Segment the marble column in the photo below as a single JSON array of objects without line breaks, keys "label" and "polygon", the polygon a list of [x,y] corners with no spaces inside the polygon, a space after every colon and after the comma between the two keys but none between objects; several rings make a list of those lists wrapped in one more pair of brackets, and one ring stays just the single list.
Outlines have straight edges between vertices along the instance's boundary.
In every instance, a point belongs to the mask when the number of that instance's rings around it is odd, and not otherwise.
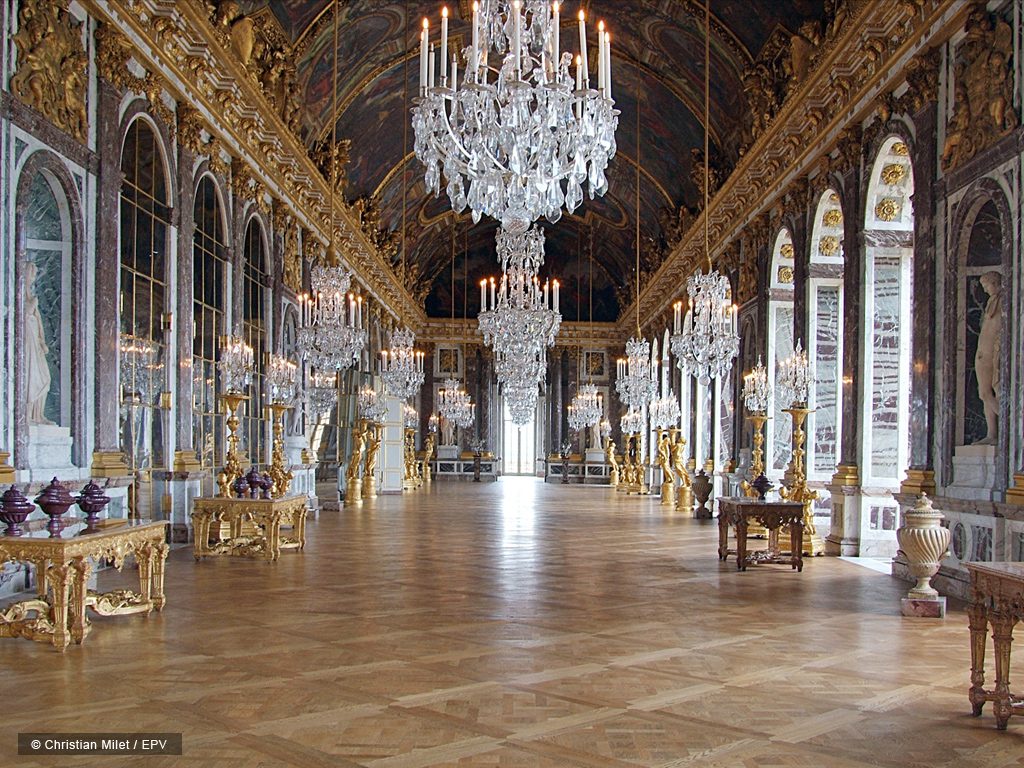
[{"label": "marble column", "polygon": [[96,267],[95,284],[104,288],[96,291],[95,322],[95,443],[91,472],[94,477],[123,477],[131,474],[120,447],[119,422],[119,406],[120,398],[117,363],[119,355],[119,295],[117,289],[119,282],[119,200],[121,181],[120,156],[120,94],[114,86],[101,78],[98,82],[97,131],[97,145],[100,149],[97,192],[96,235]]},{"label": "marble column", "polygon": [[174,471],[193,472],[200,470],[194,443],[192,411],[194,407],[192,351],[195,325],[193,305],[194,295],[193,245],[195,225],[195,186],[192,172],[194,160],[193,153],[179,143],[178,164],[178,194],[177,205],[179,221],[177,247],[177,302],[174,329],[176,333],[179,363],[176,367],[177,410],[176,429],[177,449],[174,456]]},{"label": "marble column", "polygon": [[806,193],[799,195],[800,201],[805,207],[794,212],[788,223],[794,254],[793,307],[793,339],[794,347],[799,339],[804,350],[809,349],[808,332],[808,298],[807,294],[808,270],[810,259],[810,241],[807,224]]}]

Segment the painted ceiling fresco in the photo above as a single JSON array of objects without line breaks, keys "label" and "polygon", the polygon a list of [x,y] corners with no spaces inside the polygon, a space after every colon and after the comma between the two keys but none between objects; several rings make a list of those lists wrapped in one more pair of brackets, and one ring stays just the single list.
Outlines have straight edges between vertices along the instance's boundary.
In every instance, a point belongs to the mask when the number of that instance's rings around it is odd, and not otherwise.
[{"label": "painted ceiling fresco", "polygon": [[[575,320],[579,293],[581,316],[586,321],[590,302],[588,246],[578,269],[579,241],[593,237],[593,303],[595,320],[615,320],[635,288],[636,222],[636,167],[639,148],[641,276],[654,269],[666,245],[665,223],[683,206],[697,210],[701,195],[691,176],[694,149],[703,147],[704,6],[690,0],[584,0],[589,19],[604,19],[611,32],[616,106],[621,112],[617,135],[618,153],[608,168],[609,190],[604,199],[586,200],[574,216],[563,217],[557,226],[546,226],[548,258],[544,269],[563,280],[563,317]],[[370,195],[378,201],[382,224],[401,243],[403,218],[406,237],[395,258],[412,268],[410,279],[432,317],[451,316],[452,214],[446,196],[436,199],[425,194],[422,165],[410,154],[413,140],[409,112],[418,77],[418,31],[421,17],[439,18],[442,1],[338,0],[338,51],[333,55],[334,17],[330,0],[251,0],[242,4],[245,12],[271,12],[295,46],[303,105],[303,137],[310,146],[332,133],[352,143],[346,195],[351,199]],[[713,160],[726,172],[735,164],[743,138],[738,131],[747,108],[742,75],[773,36],[791,36],[803,22],[823,19],[825,2],[808,0],[712,0],[710,128]],[[482,276],[495,274],[494,223],[485,220],[473,227],[465,215],[457,220],[455,314],[462,316],[464,274],[471,289],[465,301],[469,316],[475,315],[473,287]],[[452,37],[468,33],[469,2],[449,0]],[[331,90],[335,57],[339,76],[336,98]],[[564,3],[563,20],[575,16],[574,2]],[[640,109],[637,147],[637,103]]]}]

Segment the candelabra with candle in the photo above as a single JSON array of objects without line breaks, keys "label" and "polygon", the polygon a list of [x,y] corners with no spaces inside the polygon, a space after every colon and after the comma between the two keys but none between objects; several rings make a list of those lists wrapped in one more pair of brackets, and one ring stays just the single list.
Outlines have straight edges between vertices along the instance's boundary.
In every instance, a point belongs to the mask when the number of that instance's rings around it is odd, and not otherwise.
[{"label": "candelabra with candle", "polygon": [[297,365],[287,358],[276,355],[269,355],[267,367],[267,383],[270,391],[271,403],[273,437],[272,460],[268,472],[273,482],[272,497],[280,498],[286,495],[294,474],[289,470],[284,451],[284,412],[293,407],[297,389]]},{"label": "candelabra with candle", "polygon": [[218,477],[218,486],[222,497],[231,497],[231,486],[244,471],[238,446],[239,440],[237,432],[240,422],[238,414],[239,405],[249,396],[244,392],[251,385],[254,360],[252,347],[239,337],[227,336],[221,338],[221,352],[219,364],[224,390],[222,397],[226,409],[228,434],[227,441],[228,447],[223,470]]},{"label": "candelabra with candle", "polygon": [[783,411],[791,415],[793,430],[793,445],[791,462],[787,473],[791,479],[789,485],[780,489],[780,494],[784,499],[804,504],[804,530],[802,552],[815,557],[824,553],[823,543],[813,523],[813,501],[818,498],[818,492],[807,487],[804,462],[805,450],[805,433],[803,428],[807,415],[812,411],[808,407],[808,395],[813,376],[807,356],[798,340],[796,348],[792,354],[779,365],[779,388],[792,405]]},{"label": "candelabra with candle", "polygon": [[771,390],[766,370],[759,357],[757,366],[744,376],[743,399],[749,415],[747,417],[753,425],[752,461],[750,471],[750,480],[744,480],[740,486],[748,497],[758,497],[758,493],[751,483],[764,473],[763,450],[763,427],[767,419],[767,413],[770,402]]}]

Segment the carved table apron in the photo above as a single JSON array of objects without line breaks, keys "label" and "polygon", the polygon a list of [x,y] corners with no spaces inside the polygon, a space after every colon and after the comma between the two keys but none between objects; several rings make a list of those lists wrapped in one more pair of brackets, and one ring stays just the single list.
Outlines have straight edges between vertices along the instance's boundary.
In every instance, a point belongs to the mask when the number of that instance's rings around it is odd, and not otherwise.
[{"label": "carved table apron", "polygon": [[[974,716],[980,716],[985,702],[992,701],[998,729],[1005,730],[1011,716],[1024,714],[1024,697],[1016,696],[1009,691],[1009,671],[1012,636],[1014,625],[1024,618],[1024,563],[964,563],[970,574],[971,586],[971,602],[968,610],[971,645],[971,684],[969,696]],[[984,666],[987,628],[991,624],[995,659],[995,689],[989,690],[984,689]]]},{"label": "carved table apron", "polygon": [[[15,603],[0,612],[0,637],[22,637],[41,642],[48,642],[63,652],[72,640],[81,644],[91,629],[85,610],[92,609],[97,615],[108,616],[149,612],[154,609],[161,610],[165,603],[164,586],[165,563],[168,551],[166,521],[107,521],[93,529],[83,528],[75,518],[65,518],[65,530],[55,537],[31,528],[26,536],[0,536],[0,562],[15,561],[30,563],[35,566],[38,591],[38,598]],[[108,559],[120,570],[128,556],[133,556],[139,567],[140,594],[122,589],[102,594],[88,590],[88,581],[92,568],[91,560]]]},{"label": "carved table apron", "polygon": [[[803,504],[799,502],[768,502],[746,497],[723,497],[718,500],[719,510],[719,559],[725,561],[730,553],[737,556],[737,569],[745,571],[747,565],[769,563],[788,564],[798,572],[802,572]],[[758,521],[768,532],[768,546],[765,551],[747,552],[747,532],[751,521]],[[790,531],[790,556],[783,556],[779,544],[779,529],[787,524]],[[736,531],[737,546],[735,550],[728,549],[728,530],[731,525]]]},{"label": "carved table apron", "polygon": [[[268,562],[277,560],[282,549],[305,549],[306,496],[292,496],[276,499],[236,499],[217,497],[196,498],[191,516],[194,536],[194,556],[197,561],[205,556],[228,555],[265,558]],[[281,526],[290,526],[293,535],[286,538],[281,537]],[[255,535],[242,535],[248,522],[255,527]],[[221,523],[228,524],[229,534],[226,538],[220,535]],[[217,532],[211,542],[211,531]]]}]

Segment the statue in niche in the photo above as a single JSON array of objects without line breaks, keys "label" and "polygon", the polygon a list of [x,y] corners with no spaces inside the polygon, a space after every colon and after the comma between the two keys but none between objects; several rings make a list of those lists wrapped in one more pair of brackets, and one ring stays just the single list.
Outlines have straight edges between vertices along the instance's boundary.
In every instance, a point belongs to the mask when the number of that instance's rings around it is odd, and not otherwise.
[{"label": "statue in niche", "polygon": [[995,445],[998,427],[999,398],[1001,389],[1000,373],[1002,330],[1001,306],[1002,302],[1002,275],[997,271],[988,271],[981,276],[980,283],[989,296],[982,319],[975,358],[975,368],[978,384],[978,394],[983,404],[986,424],[986,436],[975,443],[982,445]]},{"label": "statue in niche", "polygon": [[25,292],[24,363],[26,371],[26,385],[27,419],[29,424],[51,425],[54,423],[44,416],[46,402],[51,386],[51,375],[48,360],[49,348],[45,340],[45,333],[35,289],[37,266],[34,262],[27,262],[25,270]]},{"label": "statue in niche", "polygon": [[588,449],[600,450],[602,444],[600,436],[600,420],[589,426],[588,435]]},{"label": "statue in niche", "polygon": [[453,421],[445,417],[441,417],[442,445],[448,446],[455,445],[455,425]]}]

